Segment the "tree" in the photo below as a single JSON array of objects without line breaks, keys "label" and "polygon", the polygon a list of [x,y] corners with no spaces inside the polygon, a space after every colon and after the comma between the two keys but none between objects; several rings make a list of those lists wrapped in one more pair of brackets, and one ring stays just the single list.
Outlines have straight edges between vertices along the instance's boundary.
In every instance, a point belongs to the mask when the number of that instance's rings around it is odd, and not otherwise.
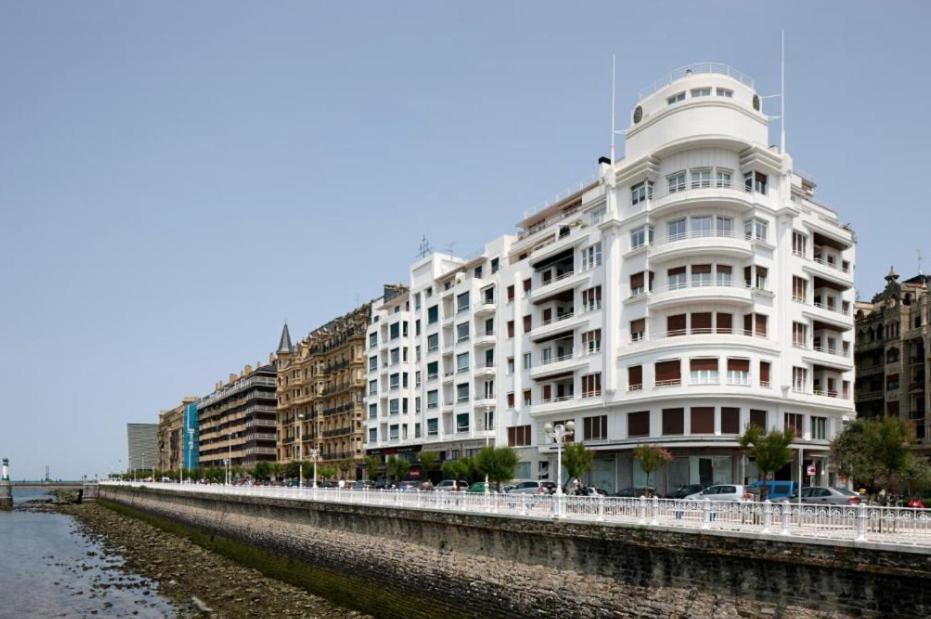
[{"label": "tree", "polygon": [[284,473],[285,477],[294,479],[300,477],[300,464],[297,460],[292,460],[285,464],[284,469]]},{"label": "tree", "polygon": [[343,479],[348,479],[350,471],[354,468],[354,461],[350,459],[345,459],[339,461],[336,465]]},{"label": "tree", "polygon": [[314,467],[313,463],[308,461],[301,462],[301,470],[303,474],[303,478],[306,485],[307,481],[313,479]]},{"label": "tree", "polygon": [[280,481],[284,478],[285,465],[279,462],[275,462],[271,464],[271,471],[274,476],[275,481]]},{"label": "tree", "polygon": [[594,453],[584,447],[582,443],[571,442],[564,446],[562,456],[562,464],[566,468],[569,479],[580,478],[593,467]]},{"label": "tree", "polygon": [[336,475],[336,469],[331,466],[318,466],[318,473],[321,478],[325,480],[329,479]]},{"label": "tree", "polygon": [[905,489],[923,490],[931,481],[931,467],[928,462],[915,456],[910,448],[914,441],[913,433],[909,425],[901,418],[890,416],[872,419],[858,419],[851,423],[832,441],[831,454],[840,474],[866,484],[871,491],[886,490],[885,494],[897,493]]},{"label": "tree", "polygon": [[253,469],[252,476],[258,481],[268,481],[272,471],[271,463],[264,461],[258,461]]},{"label": "tree", "polygon": [[427,451],[422,451],[419,455],[419,460],[425,477],[429,477],[428,473],[434,469],[439,458],[439,454],[437,452]]},{"label": "tree", "polygon": [[394,456],[390,456],[387,460],[386,467],[389,478],[393,478],[398,482],[407,475],[411,467],[410,462],[405,459]]},{"label": "tree", "polygon": [[488,477],[488,481],[499,487],[501,483],[512,480],[519,459],[516,452],[511,447],[483,447],[474,458],[475,468],[477,472]]},{"label": "tree", "polygon": [[[791,428],[787,428],[782,431],[774,430],[768,433],[758,426],[751,423],[739,439],[739,443],[742,449],[755,460],[757,468],[764,481],[770,479],[771,475],[783,467],[792,460],[792,452],[789,446],[795,437],[794,432]],[[768,491],[767,485],[763,484],[760,489],[760,501],[766,500]]]},{"label": "tree", "polygon": [[474,464],[471,458],[467,457],[457,459],[444,461],[442,465],[441,469],[445,477],[450,479],[470,481],[474,470]]},{"label": "tree", "polygon": [[659,468],[668,464],[673,461],[673,455],[667,450],[654,445],[640,444],[633,451],[633,455],[640,463],[641,467],[647,476],[647,486],[653,489],[652,477],[652,473]]},{"label": "tree", "polygon": [[373,480],[377,477],[381,467],[381,460],[376,456],[367,456],[364,461],[364,465],[367,476],[369,480]]}]

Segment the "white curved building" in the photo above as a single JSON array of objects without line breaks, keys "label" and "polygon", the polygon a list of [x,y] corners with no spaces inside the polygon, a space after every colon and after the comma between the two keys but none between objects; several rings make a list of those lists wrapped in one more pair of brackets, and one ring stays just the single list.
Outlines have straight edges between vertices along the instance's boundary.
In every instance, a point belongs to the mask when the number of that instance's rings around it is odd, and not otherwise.
[{"label": "white curved building", "polygon": [[[467,261],[433,254],[412,266],[409,297],[376,304],[370,333],[386,331],[395,303],[410,323],[408,364],[411,404],[391,404],[390,376],[378,362],[372,362],[368,449],[381,453],[435,448],[448,457],[477,448],[493,433],[496,444],[510,444],[521,450],[521,477],[554,476],[555,452],[541,429],[545,422],[575,420],[576,437],[598,453],[591,481],[608,489],[645,485],[645,476],[631,455],[634,446],[648,442],[668,448],[676,457],[655,482],[661,491],[686,483],[735,482],[756,478],[755,466],[740,456],[736,438],[751,421],[771,429],[793,426],[800,459],[778,476],[793,479],[814,465],[815,482],[833,483],[827,445],[846,419],[852,418],[854,233],[831,210],[813,199],[814,183],[794,169],[791,157],[769,145],[769,124],[751,80],[724,65],[694,65],[658,83],[641,96],[625,133],[625,158],[614,163],[602,158],[597,182],[521,221],[517,236],[503,236],[487,245],[482,255]],[[390,361],[392,353],[379,342],[373,350]]]}]

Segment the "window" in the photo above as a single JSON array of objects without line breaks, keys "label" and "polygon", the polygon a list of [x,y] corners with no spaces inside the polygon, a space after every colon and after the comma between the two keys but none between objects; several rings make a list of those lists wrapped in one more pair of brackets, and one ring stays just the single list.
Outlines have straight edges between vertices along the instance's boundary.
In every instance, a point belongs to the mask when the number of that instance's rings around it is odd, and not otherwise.
[{"label": "window", "polygon": [[642,225],[631,232],[631,250],[638,249],[652,243],[653,241],[653,226]]},{"label": "window", "polygon": [[712,170],[709,168],[694,168],[690,170],[691,178],[691,189],[702,188],[707,188],[712,186]]},{"label": "window", "polygon": [[397,322],[390,325],[389,330],[389,339],[393,340],[400,337],[400,324],[401,323]]},{"label": "window", "polygon": [[792,250],[794,255],[802,257],[806,257],[807,247],[807,236],[797,231],[793,231],[792,241],[793,243]]},{"label": "window", "polygon": [[368,432],[368,442],[371,443],[376,443],[377,441],[377,429],[375,428],[370,428]]},{"label": "window", "polygon": [[753,218],[745,221],[745,240],[755,240],[766,241],[767,239],[768,225],[766,221],[758,218]]},{"label": "window", "polygon": [[697,97],[710,96],[712,91],[711,87],[704,87],[700,88],[695,88],[690,90],[691,97]]},{"label": "window", "polygon": [[465,292],[457,295],[457,313],[467,311],[470,303],[469,292]]},{"label": "window", "polygon": [[494,286],[490,286],[482,290],[482,300],[483,304],[495,304],[495,290]]},{"label": "window", "polygon": [[636,342],[643,341],[645,337],[645,319],[638,319],[630,321],[630,327],[631,341]]},{"label": "window", "polygon": [[712,327],[712,312],[696,312],[691,314],[690,334],[694,335],[709,334],[713,332]]},{"label": "window", "polygon": [[794,301],[801,303],[807,303],[807,280],[801,277],[793,276],[793,281],[792,296]]},{"label": "window", "polygon": [[709,215],[710,216],[696,216],[691,218],[691,236],[694,238],[709,237],[714,235],[714,228],[713,217]]},{"label": "window", "polygon": [[601,387],[601,373],[593,373],[595,374],[585,375],[581,376],[582,394],[582,398],[600,396],[602,392]]},{"label": "window", "polygon": [[602,245],[600,241],[588,247],[583,248],[581,257],[582,269],[589,269],[602,265]]},{"label": "window", "polygon": [[736,434],[740,433],[740,429],[739,425],[740,419],[740,409],[731,407],[721,407],[721,432],[724,434]]},{"label": "window", "polygon": [[732,174],[731,170],[723,169],[716,169],[716,186],[720,188],[730,188],[732,185]]},{"label": "window", "polygon": [[600,351],[601,341],[601,329],[595,329],[590,331],[585,332],[581,334],[582,349],[584,354],[592,354]]},{"label": "window", "polygon": [[766,361],[760,361],[759,371],[760,379],[760,386],[766,388],[770,386],[770,371],[771,366],[770,362]]},{"label": "window", "polygon": [[682,336],[687,334],[687,329],[686,324],[687,318],[687,314],[679,314],[667,316],[667,337],[673,337]]},{"label": "window", "polygon": [[428,308],[428,316],[427,320],[428,324],[433,324],[438,322],[439,316],[439,309],[437,304]]},{"label": "window", "polygon": [[825,417],[812,416],[810,418],[811,440],[826,440],[827,436],[826,426],[827,428],[827,418]]},{"label": "window", "polygon": [[507,404],[507,408],[509,409],[513,409],[515,405],[515,396],[514,392],[508,392],[506,398]]},{"label": "window", "polygon": [[690,359],[690,384],[697,385],[701,385],[718,384],[718,361],[715,357],[710,359]]},{"label": "window", "polygon": [[754,191],[762,194],[766,194],[767,176],[759,172],[747,172],[744,176],[745,190],[752,193]]},{"label": "window", "polygon": [[532,402],[532,393],[530,389],[525,389],[523,392],[523,402],[524,406],[529,406]]},{"label": "window", "polygon": [[514,300],[515,294],[515,289],[514,285],[509,285],[507,288],[507,302],[511,302]]},{"label": "window", "polygon": [[717,279],[716,277],[717,286],[726,287],[730,287],[732,284],[732,267],[727,265],[722,265],[716,265],[716,269]]},{"label": "window", "polygon": [[398,415],[400,408],[400,400],[396,398],[389,400],[389,415]]},{"label": "window", "polygon": [[803,431],[803,415],[795,413],[785,413],[784,418],[784,425],[785,429],[792,429],[796,437],[802,437]]},{"label": "window", "polygon": [[799,322],[793,322],[792,328],[793,338],[793,346],[804,349],[807,348],[808,338],[808,334],[807,325]]},{"label": "window", "polygon": [[687,287],[686,266],[669,269],[667,272],[668,282],[668,290],[679,290]]},{"label": "window", "polygon": [[507,428],[508,438],[508,445],[512,447],[527,446],[531,445],[531,425],[524,425],[522,426],[513,426]]},{"label": "window", "polygon": [[715,411],[714,407],[692,407],[690,410],[690,434],[714,434],[714,427]]},{"label": "window", "polygon": [[439,369],[439,365],[438,361],[432,361],[427,364],[427,380],[434,380],[438,378]]},{"label": "window", "polygon": [[456,415],[456,429],[457,433],[463,433],[469,431],[469,421],[470,413],[460,413]]},{"label": "window", "polygon": [[733,97],[734,92],[732,89],[717,87],[716,90],[716,95],[731,98]]},{"label": "window", "polygon": [[754,335],[758,337],[767,337],[767,316],[760,314],[748,314],[744,316],[744,335]]},{"label": "window", "polygon": [[650,415],[649,411],[643,411],[641,412],[632,412],[627,414],[628,428],[628,436],[632,437],[639,436],[649,436],[650,432]]},{"label": "window", "polygon": [[607,415],[597,415],[583,418],[583,440],[607,440]]},{"label": "window", "polygon": [[490,263],[491,273],[493,274],[498,272],[499,268],[499,259],[500,258],[496,257],[491,259]]},{"label": "window", "polygon": [[601,303],[602,299],[601,292],[601,286],[599,285],[582,291],[582,297],[583,311],[593,311],[601,309]]},{"label": "window", "polygon": [[439,400],[438,397],[438,390],[432,390],[427,392],[427,408],[432,409],[437,408]]},{"label": "window", "polygon": [[680,408],[675,408],[671,409],[662,409],[662,435],[682,435],[684,432],[684,409]]},{"label": "window", "polygon": [[749,415],[749,424],[756,426],[764,430],[768,430],[767,423],[767,411],[763,410],[755,410],[751,409]]},{"label": "window", "polygon": [[729,334],[733,332],[732,318],[732,314],[728,313],[718,312],[715,317],[716,321],[716,329],[717,333],[725,334]]},{"label": "window", "polygon": [[392,365],[397,365],[400,361],[400,348],[395,348],[390,351],[389,356],[391,366]]},{"label": "window", "polygon": [[673,360],[669,361],[664,361],[655,363],[655,386],[659,387],[668,386],[677,386],[681,384],[681,362],[678,360]]},{"label": "window", "polygon": [[681,240],[687,237],[686,218],[682,218],[667,223],[667,240],[671,242]]},{"label": "window", "polygon": [[532,282],[532,278],[528,278],[522,281],[523,292],[528,292],[531,290]]},{"label": "window", "polygon": [[514,321],[510,319],[507,323],[507,337],[512,338],[514,337]]},{"label": "window", "polygon": [[645,181],[636,184],[631,187],[631,202],[633,206],[639,203],[644,202],[648,199],[652,199],[653,195],[653,181]]},{"label": "window", "polygon": [[400,388],[400,373],[394,373],[389,376],[389,390],[396,390]]},{"label": "window", "polygon": [[480,265],[476,267],[475,266],[473,273],[474,278],[479,279],[481,279],[483,274],[483,267],[484,266]]},{"label": "window", "polygon": [[686,188],[686,171],[681,171],[667,176],[668,189],[668,193],[672,193],[684,191]]},{"label": "window", "polygon": [[716,235],[720,237],[734,237],[733,219],[728,217],[724,217],[718,216],[716,219]]},{"label": "window", "polygon": [[671,105],[678,102],[685,100],[685,91],[683,91],[667,97],[667,104]]},{"label": "window", "polygon": [[525,352],[522,357],[523,369],[530,369],[532,365],[532,352]]},{"label": "window", "polygon": [[368,418],[371,419],[376,419],[377,417],[377,404],[375,403],[371,403],[373,404],[369,404],[368,410],[369,410]]},{"label": "window", "polygon": [[727,380],[729,385],[746,386],[750,386],[750,361],[747,359],[741,359],[729,358],[727,361]]},{"label": "window", "polygon": [[710,264],[705,265],[693,265],[691,268],[692,280],[691,285],[694,287],[704,287],[711,286],[713,282],[712,275],[712,268]]},{"label": "window", "polygon": [[378,365],[378,356],[370,356],[369,359],[368,371],[373,372],[377,371]]},{"label": "window", "polygon": [[456,363],[457,373],[463,373],[469,371],[469,353],[465,352],[457,355],[456,358]]},{"label": "window", "polygon": [[457,332],[457,342],[463,342],[469,340],[469,322],[464,322],[458,324],[456,328]]},{"label": "window", "polygon": [[645,275],[643,271],[630,276],[630,287],[631,289],[630,296],[636,296],[645,293]]},{"label": "window", "polygon": [[602,222],[606,214],[606,207],[603,205],[599,207],[591,210],[589,214],[590,224],[594,226]]},{"label": "window", "polygon": [[427,352],[436,352],[439,348],[439,335],[434,333],[427,336]]},{"label": "window", "polygon": [[628,390],[633,391],[642,390],[642,366],[638,365],[628,367]]},{"label": "window", "polygon": [[525,315],[523,318],[523,332],[528,333],[532,328],[532,315]]},{"label": "window", "polygon": [[377,336],[378,336],[377,332],[373,332],[369,334],[369,348],[377,346]]},{"label": "window", "polygon": [[438,418],[432,418],[427,420],[427,436],[434,436],[438,435]]},{"label": "window", "polygon": [[807,368],[793,367],[793,378],[792,387],[794,392],[805,393],[807,386]]},{"label": "window", "polygon": [[377,395],[377,380],[371,380],[369,382],[368,395],[372,396]]},{"label": "window", "polygon": [[469,401],[469,383],[461,383],[456,385],[457,398],[457,402],[465,402]]}]

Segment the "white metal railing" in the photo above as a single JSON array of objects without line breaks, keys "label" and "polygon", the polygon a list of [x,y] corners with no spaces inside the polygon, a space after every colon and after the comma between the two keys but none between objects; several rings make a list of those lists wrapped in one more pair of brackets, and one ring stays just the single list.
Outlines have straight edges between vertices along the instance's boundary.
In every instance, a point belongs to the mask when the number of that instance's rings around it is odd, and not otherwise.
[{"label": "white metal railing", "polygon": [[812,539],[909,547],[931,548],[931,509],[871,506],[864,503],[857,505],[812,505],[787,502],[723,501],[645,498],[596,497],[557,495],[384,490],[264,486],[228,486],[222,485],[103,481],[101,487],[148,487],[201,496],[238,496],[359,505],[393,509],[414,509],[429,512],[494,514],[502,517],[596,523],[619,523],[672,529],[776,536],[804,541]]},{"label": "white metal railing", "polygon": [[724,63],[712,62],[701,62],[687,65],[674,69],[665,76],[655,81],[638,93],[638,100],[642,100],[651,94],[679,79],[689,75],[706,74],[721,74],[732,78],[752,88],[754,87],[754,80],[742,72]]}]

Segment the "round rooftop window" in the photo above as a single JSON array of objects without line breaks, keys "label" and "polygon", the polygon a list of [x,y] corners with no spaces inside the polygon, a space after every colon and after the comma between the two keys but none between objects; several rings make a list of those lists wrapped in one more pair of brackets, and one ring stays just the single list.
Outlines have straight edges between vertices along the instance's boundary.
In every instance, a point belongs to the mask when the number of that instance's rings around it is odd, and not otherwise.
[{"label": "round rooftop window", "polygon": [[759,96],[755,94],[753,97],[752,103],[753,107],[754,110],[759,111],[760,109],[760,100]]},{"label": "round rooftop window", "polygon": [[633,115],[633,119],[634,123],[639,123],[642,119],[643,114],[642,107],[638,105],[635,109]]}]

